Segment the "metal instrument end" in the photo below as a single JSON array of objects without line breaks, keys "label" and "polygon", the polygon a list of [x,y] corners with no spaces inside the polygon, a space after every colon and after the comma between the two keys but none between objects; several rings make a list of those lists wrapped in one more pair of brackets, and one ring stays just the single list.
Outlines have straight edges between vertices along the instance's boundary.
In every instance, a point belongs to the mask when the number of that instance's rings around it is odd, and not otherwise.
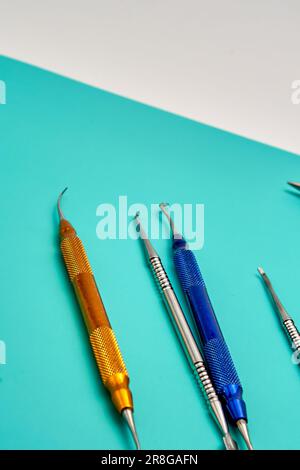
[{"label": "metal instrument end", "polygon": [[122,411],[122,415],[127,423],[132,435],[136,446],[136,450],[141,450],[141,448],[139,440],[137,433],[132,409],[128,408],[126,408]]},{"label": "metal instrument end", "polygon": [[143,240],[146,251],[149,258],[150,259],[155,258],[159,258],[159,257],[156,251],[150,241],[141,223],[139,216],[139,212],[137,212],[134,218],[135,221],[140,234],[140,238]]},{"label": "metal instrument end", "polygon": [[174,238],[178,239],[182,239],[182,235],[177,231],[175,227],[174,222],[166,208],[169,207],[169,203],[168,203],[163,202],[159,204],[159,206],[161,210],[167,218],[169,222],[172,232]]},{"label": "metal instrument end", "polygon": [[136,226],[138,231],[142,234],[143,230],[140,219],[140,213],[138,210],[133,218],[134,222],[135,220]]},{"label": "metal instrument end", "polygon": [[223,440],[226,450],[239,450],[236,442],[232,437],[230,433],[229,432],[223,436]]},{"label": "metal instrument end", "polygon": [[61,209],[61,201],[62,197],[66,191],[67,191],[68,187],[65,187],[63,191],[59,194],[57,202],[57,207],[60,220],[64,219],[64,216]]},{"label": "metal instrument end", "polygon": [[223,440],[226,450],[238,450],[238,448],[237,444],[234,440],[230,434],[227,421],[224,412],[221,402],[217,399],[215,400],[211,400],[210,403],[210,408],[213,413],[213,415],[221,431],[223,436]]},{"label": "metal instrument end", "polygon": [[165,213],[166,208],[169,207],[170,204],[166,202],[161,202],[159,205],[160,209]]},{"label": "metal instrument end", "polygon": [[294,182],[288,182],[289,185],[298,190],[300,190],[300,183]]},{"label": "metal instrument end", "polygon": [[257,269],[260,275],[263,276],[265,275],[265,272],[262,267],[258,267]]},{"label": "metal instrument end", "polygon": [[283,323],[287,320],[291,319],[291,318],[283,306],[277,295],[274,290],[273,287],[269,278],[261,266],[260,268],[259,266],[258,270],[271,297],[274,303]]},{"label": "metal instrument end", "polygon": [[246,420],[242,419],[238,420],[237,423],[236,422],[238,429],[240,432],[247,446],[248,450],[254,450],[251,442],[248,430],[248,428]]}]

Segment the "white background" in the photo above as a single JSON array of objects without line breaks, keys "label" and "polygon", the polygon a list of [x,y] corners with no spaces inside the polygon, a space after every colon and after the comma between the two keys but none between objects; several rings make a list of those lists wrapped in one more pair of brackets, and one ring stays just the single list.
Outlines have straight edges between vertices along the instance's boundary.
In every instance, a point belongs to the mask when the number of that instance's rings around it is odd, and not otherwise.
[{"label": "white background", "polygon": [[83,0],[43,0],[0,0],[0,50],[2,54],[42,67],[96,86],[254,139],[274,145],[300,154],[300,105],[293,105],[291,99],[292,92],[291,83],[300,78],[300,0]]}]

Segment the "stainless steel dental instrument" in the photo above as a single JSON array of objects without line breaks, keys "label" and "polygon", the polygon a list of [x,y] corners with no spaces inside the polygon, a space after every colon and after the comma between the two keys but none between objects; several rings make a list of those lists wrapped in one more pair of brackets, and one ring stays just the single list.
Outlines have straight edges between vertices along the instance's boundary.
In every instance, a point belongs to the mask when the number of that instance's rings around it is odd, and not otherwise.
[{"label": "stainless steel dental instrument", "polygon": [[279,314],[281,322],[286,333],[288,337],[292,343],[294,350],[300,353],[300,334],[293,320],[287,312],[283,306],[277,295],[274,290],[269,278],[265,272],[262,267],[258,267],[258,271],[261,276],[268,291],[270,295]]},{"label": "stainless steel dental instrument", "polygon": [[222,400],[231,418],[238,428],[249,450],[254,450],[248,432],[246,407],[243,397],[243,390],[229,350],[222,333],[213,308],[201,273],[194,253],[188,247],[188,245],[181,234],[175,228],[174,223],[169,213],[165,208],[169,205],[161,202],[160,207],[167,218],[171,227],[173,235],[173,258],[176,271],[183,291],[187,299],[198,330],[202,345],[202,350],[218,395]]},{"label": "stainless steel dental instrument", "polygon": [[210,405],[210,409],[222,432],[225,446],[227,450],[237,450],[237,446],[230,434],[221,403],[218,398],[207,371],[202,357],[175,293],[168,277],[165,271],[159,256],[150,242],[141,224],[138,212],[135,218],[135,220],[145,247],[147,256],[152,269],[153,276],[159,285],[163,299],[168,309],[175,326],[178,336],[181,341],[188,359],[197,379],[202,387],[202,390]]}]

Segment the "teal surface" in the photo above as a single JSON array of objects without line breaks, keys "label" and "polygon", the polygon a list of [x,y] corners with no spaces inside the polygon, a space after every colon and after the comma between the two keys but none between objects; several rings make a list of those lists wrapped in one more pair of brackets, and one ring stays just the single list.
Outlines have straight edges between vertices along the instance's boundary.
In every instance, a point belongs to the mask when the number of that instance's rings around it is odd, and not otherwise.
[{"label": "teal surface", "polygon": [[[256,449],[299,449],[299,404],[300,378],[299,368],[291,363],[291,350],[256,271],[257,265],[263,265],[284,303],[300,326],[299,289],[299,269],[300,197],[287,187],[286,180],[300,180],[300,161],[299,157],[84,85],[18,62],[0,57],[0,77],[7,85],[7,105],[0,105],[1,279],[0,339],[7,345],[7,364],[0,366],[0,448],[7,449],[126,449],[133,446],[127,430],[114,410],[98,378],[81,318],[60,257],[57,235],[58,222],[55,205],[58,193],[68,184],[69,190],[64,199],[64,213],[74,225],[85,245],[106,306],[130,373],[135,402],[137,424],[143,449],[222,449],[221,439],[209,416],[205,403],[182,352],[144,260],[139,241],[127,240],[100,241],[96,235],[96,207],[103,202],[117,204],[119,195],[127,195],[129,204],[136,202],[149,204],[167,200],[171,202],[205,204],[205,246],[197,255],[216,311],[244,387],[253,442]],[[161,239],[155,243],[174,283],[178,287],[172,266],[170,242]]]}]

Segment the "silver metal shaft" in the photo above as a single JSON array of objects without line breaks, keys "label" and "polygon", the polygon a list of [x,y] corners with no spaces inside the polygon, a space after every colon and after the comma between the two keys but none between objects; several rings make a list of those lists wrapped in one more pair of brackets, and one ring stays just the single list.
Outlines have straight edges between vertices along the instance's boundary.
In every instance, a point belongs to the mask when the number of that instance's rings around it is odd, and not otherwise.
[{"label": "silver metal shaft", "polygon": [[137,433],[134,419],[133,412],[130,408],[126,408],[122,411],[122,415],[127,423],[133,437],[136,447],[137,450],[141,450],[141,448]]},{"label": "silver metal shaft", "polygon": [[289,185],[298,190],[300,190],[300,183],[296,182],[288,182]]},{"label": "silver metal shaft", "polygon": [[227,450],[237,450],[238,448],[230,433],[221,403],[212,384],[201,354],[181,307],[160,259],[157,253],[153,247],[141,225],[138,214],[135,219],[140,231],[140,235],[143,240],[147,255],[155,280],[158,282],[162,296],[169,312],[179,338],[182,344],[193,371],[198,381],[201,386],[202,390],[210,405],[210,410],[221,430],[223,435],[223,441]]},{"label": "silver metal shaft", "polygon": [[248,428],[246,420],[242,419],[239,419],[236,423],[239,430],[244,439],[245,442],[247,446],[248,450],[254,450],[251,442],[248,430]]},{"label": "silver metal shaft", "polygon": [[177,230],[174,224],[174,222],[172,218],[166,208],[170,206],[169,205],[168,203],[160,203],[159,206],[161,210],[164,214],[168,220],[172,231],[173,237],[176,239],[181,239],[182,237],[182,236]]},{"label": "silver metal shaft", "polygon": [[281,322],[288,337],[292,343],[294,349],[300,353],[300,334],[292,319],[283,306],[277,295],[274,290],[270,280],[263,268],[259,267],[258,270],[270,294],[276,308],[280,316]]}]

